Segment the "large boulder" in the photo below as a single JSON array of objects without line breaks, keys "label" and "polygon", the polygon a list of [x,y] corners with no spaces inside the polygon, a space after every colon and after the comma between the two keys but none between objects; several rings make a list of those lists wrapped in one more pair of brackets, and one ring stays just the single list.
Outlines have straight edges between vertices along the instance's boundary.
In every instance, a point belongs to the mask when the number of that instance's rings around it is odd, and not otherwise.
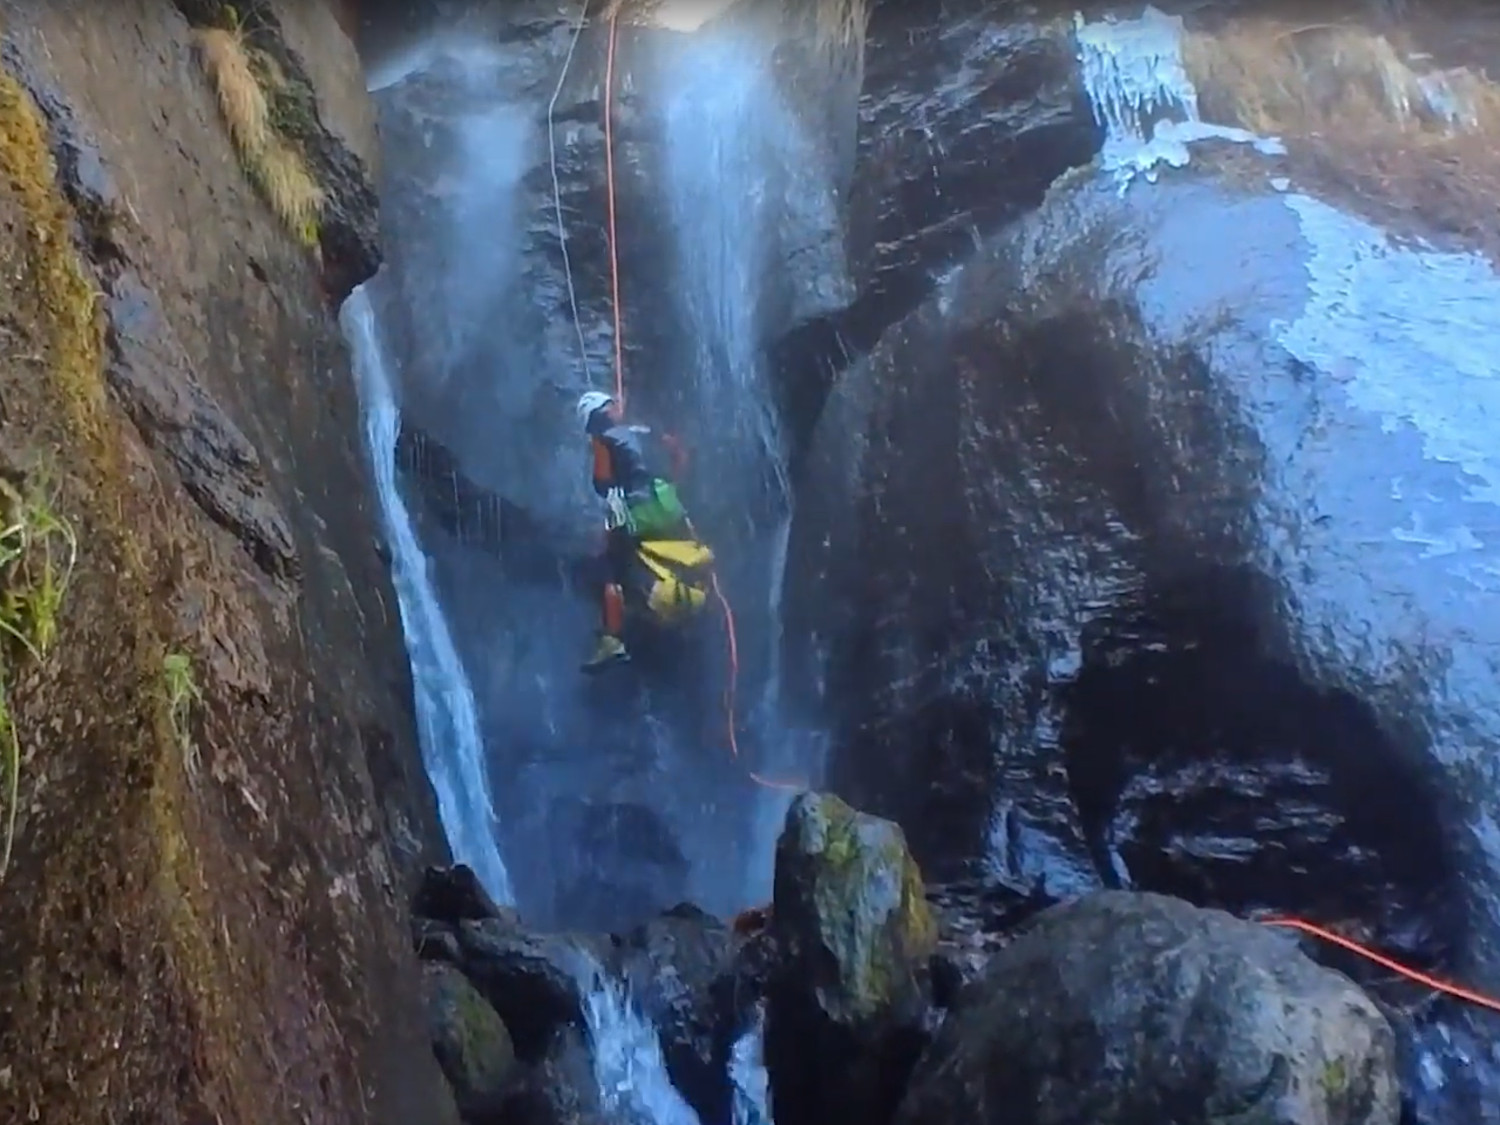
[{"label": "large boulder", "polygon": [[841,1125],[844,1121],[873,1125],[890,1117],[905,1077],[925,1043],[930,959],[936,948],[936,926],[924,895],[921,876],[897,824],[856,812],[837,797],[806,792],[792,801],[776,851],[772,929],[780,953],[768,986],[765,1058],[771,1078],[774,1116],[779,1125]]},{"label": "large boulder", "polygon": [[469,1121],[492,1111],[497,1106],[514,1070],[515,1055],[508,1031],[496,1011],[455,966],[434,961],[423,964],[430,1032],[436,1056],[453,1089],[459,1109]]},{"label": "large boulder", "polygon": [[529,1060],[542,1056],[562,1026],[583,1026],[584,1005],[591,985],[610,953],[608,939],[569,934],[535,933],[506,918],[462,922],[456,929],[463,970],[501,1016],[512,1035],[518,1055]]},{"label": "large boulder", "polygon": [[1145,1121],[1209,1121],[1267,1125],[1395,1125],[1399,1112],[1394,1033],[1376,1006],[1346,978],[1309,960],[1286,938],[1265,927],[1154,894],[1102,892],[1044,912],[1016,940],[995,954],[982,977],[969,987],[915,1072],[897,1118],[898,1125],[1130,1125]]},{"label": "large boulder", "polygon": [[[816,430],[792,538],[788,614],[793,681],[819,685],[838,732],[828,782],[864,807],[902,822],[927,876],[948,881],[981,856],[988,876],[1018,891],[1066,898],[1108,885],[1166,891],[1240,912],[1262,905],[1366,922],[1408,957],[1454,952],[1471,918],[1485,931],[1500,864],[1477,732],[1495,727],[1493,648],[1500,622],[1464,591],[1491,589],[1496,560],[1469,520],[1492,503],[1473,475],[1490,473],[1473,416],[1451,405],[1490,386],[1478,357],[1437,341],[1500,336],[1493,273],[1483,260],[1424,252],[1352,212],[1399,212],[1407,234],[1431,215],[1416,197],[1392,207],[1338,193],[1312,154],[1358,156],[1364,135],[1330,133],[1303,146],[1239,143],[1251,118],[1192,119],[1229,93],[1254,94],[1251,46],[1216,58],[1241,87],[1205,85],[1197,102],[1173,54],[1202,59],[1233,36],[1175,44],[1176,24],[1157,16],[1074,34],[1110,137],[1101,166],[1060,177],[1036,211],[972,248],[965,264],[840,382]],[[1385,146],[1404,139],[1461,160],[1430,120],[1406,127],[1373,106],[1363,125]],[[1359,86],[1308,51],[1268,72],[1320,94]],[[1123,74],[1160,82],[1153,112],[1136,117],[1117,84]],[[1393,58],[1375,39],[1349,34],[1327,58]]]}]

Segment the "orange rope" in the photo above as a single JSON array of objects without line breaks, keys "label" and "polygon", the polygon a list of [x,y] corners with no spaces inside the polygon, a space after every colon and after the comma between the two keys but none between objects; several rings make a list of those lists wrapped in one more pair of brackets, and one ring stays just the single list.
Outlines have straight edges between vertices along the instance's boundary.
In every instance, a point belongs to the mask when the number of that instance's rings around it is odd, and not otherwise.
[{"label": "orange rope", "polygon": [[[615,398],[623,413],[625,392],[622,338],[622,316],[617,245],[616,200],[612,134],[614,67],[618,29],[618,4],[610,11],[604,97],[604,123],[609,246],[614,328]],[[728,741],[733,758],[740,760],[735,717],[737,683],[739,671],[738,648],[733,609],[722,590],[716,574],[711,574],[712,589],[724,615],[727,632],[729,667],[724,697]],[[807,788],[804,784],[765,778],[747,768],[746,772],[753,781],[765,787],[797,792]],[[689,529],[696,535],[689,520]]]},{"label": "orange rope", "polygon": [[1439,979],[1399,963],[1353,940],[1301,919],[1290,917],[1272,917],[1258,920],[1265,925],[1293,929],[1306,933],[1341,948],[1436,992],[1500,1013],[1500,1001],[1475,991]]}]

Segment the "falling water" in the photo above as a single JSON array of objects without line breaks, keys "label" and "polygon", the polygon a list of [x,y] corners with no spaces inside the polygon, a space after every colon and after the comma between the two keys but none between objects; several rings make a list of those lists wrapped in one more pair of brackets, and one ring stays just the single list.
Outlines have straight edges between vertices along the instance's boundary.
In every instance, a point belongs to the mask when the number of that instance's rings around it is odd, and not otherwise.
[{"label": "falling water", "polygon": [[655,1027],[640,1014],[622,983],[598,969],[584,1005],[585,1020],[593,1049],[594,1073],[608,1120],[643,1125],[700,1125],[699,1118],[670,1082]]},{"label": "falling water", "polygon": [[732,1115],[733,1125],[771,1125],[773,1119],[769,1107],[769,1077],[763,1061],[764,1029],[764,1005],[756,1007],[753,1024],[735,1041],[731,1051],[730,1076],[733,1088]]},{"label": "falling water", "polygon": [[437,794],[440,816],[455,859],[472,867],[492,896],[504,904],[513,901],[511,883],[493,832],[494,817],[474,697],[431,582],[427,558],[418,541],[396,479],[396,444],[399,427],[399,412],[368,293],[363,285],[354,291],[341,309],[341,324],[352,351],[365,420],[365,430],[392,559],[392,569],[413,678],[420,741],[426,768]]},{"label": "falling water", "polygon": [[[781,594],[792,508],[783,438],[763,362],[762,287],[771,276],[777,231],[804,219],[815,224],[831,196],[815,162],[800,150],[807,141],[770,77],[767,54],[743,36],[700,33],[679,64],[665,118],[666,179],[676,238],[676,293],[688,343],[685,382],[679,392],[684,412],[712,441],[722,558],[733,557],[732,596],[743,602],[740,699],[752,726],[756,760],[763,772],[793,775],[794,740],[779,710]],[[792,793],[786,790],[752,784],[753,798],[744,873],[746,901],[760,901],[769,894],[771,845]]]}]

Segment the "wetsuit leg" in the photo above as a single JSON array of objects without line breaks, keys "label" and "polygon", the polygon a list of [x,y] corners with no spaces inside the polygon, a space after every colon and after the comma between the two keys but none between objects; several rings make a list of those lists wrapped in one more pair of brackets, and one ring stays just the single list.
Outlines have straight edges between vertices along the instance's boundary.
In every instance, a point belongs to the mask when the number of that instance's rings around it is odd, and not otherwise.
[{"label": "wetsuit leg", "polygon": [[605,552],[606,574],[603,597],[603,629],[606,634],[617,637],[623,637],[626,592],[633,575],[635,545],[631,536],[623,529],[615,529],[608,533]]}]

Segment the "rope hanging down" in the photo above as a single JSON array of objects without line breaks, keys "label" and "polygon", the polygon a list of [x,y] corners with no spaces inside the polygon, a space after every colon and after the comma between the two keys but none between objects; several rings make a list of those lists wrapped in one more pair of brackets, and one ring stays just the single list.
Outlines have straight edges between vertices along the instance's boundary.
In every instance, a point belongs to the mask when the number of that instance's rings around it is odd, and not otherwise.
[{"label": "rope hanging down", "polygon": [[[618,4],[610,10],[604,86],[604,130],[607,200],[607,225],[614,335],[614,363],[615,397],[623,411],[625,403],[622,316],[618,251],[612,121],[613,113],[614,72],[618,35]],[[711,589],[724,617],[727,636],[729,666],[724,695],[727,737],[732,755],[740,761],[736,721],[736,698],[739,662],[734,613],[715,573],[711,573]],[[760,786],[797,793],[807,787],[803,784],[767,778],[747,768],[747,775]],[[688,526],[693,535],[698,535],[689,520]]]}]

